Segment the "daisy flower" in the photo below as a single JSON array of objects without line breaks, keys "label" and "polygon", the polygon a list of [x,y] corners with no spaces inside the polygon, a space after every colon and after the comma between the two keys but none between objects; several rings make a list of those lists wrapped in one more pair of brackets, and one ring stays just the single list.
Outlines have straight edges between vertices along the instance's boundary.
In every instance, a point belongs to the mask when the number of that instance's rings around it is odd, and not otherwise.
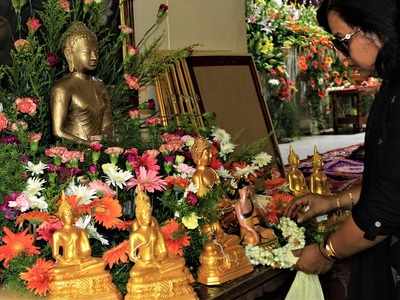
[{"label": "daisy flower", "polygon": [[39,175],[44,174],[44,170],[48,169],[47,168],[47,165],[40,161],[38,164],[35,164],[30,161],[28,161],[27,166],[26,164],[25,169],[33,175]]},{"label": "daisy flower", "polygon": [[86,205],[91,203],[94,198],[96,198],[96,194],[97,194],[96,190],[93,189],[87,186],[79,184],[77,186],[74,181],[69,184],[69,185],[65,191],[66,195],[70,196],[74,195],[78,197],[78,205]]},{"label": "daisy flower", "polygon": [[114,187],[118,187],[122,189],[126,184],[128,180],[130,180],[133,176],[131,172],[129,171],[124,171],[115,165],[110,163],[108,163],[102,165],[103,172],[106,174],[107,178],[107,183],[113,185]]},{"label": "daisy flower", "polygon": [[33,291],[35,295],[45,296],[49,290],[50,286],[50,282],[52,274],[52,270],[54,267],[54,261],[46,261],[45,259],[39,258],[33,266],[29,268],[27,268],[26,272],[20,274],[20,278],[26,282],[26,285],[29,290]]},{"label": "daisy flower", "polygon": [[161,191],[165,189],[167,184],[165,180],[163,180],[159,175],[158,177],[157,172],[151,170],[147,171],[144,167],[140,167],[139,170],[137,178],[133,178],[128,182],[127,187],[132,188],[136,186],[140,186],[140,189],[144,190],[148,192],[153,193],[156,191]]},{"label": "daisy flower", "polygon": [[261,168],[270,164],[272,160],[272,156],[265,152],[262,152],[258,154],[253,158],[252,163],[253,164],[258,167]]},{"label": "daisy flower", "polygon": [[27,185],[25,189],[26,194],[34,196],[38,194],[44,189],[43,186],[44,185],[46,181],[43,179],[42,179],[35,177],[29,177],[27,181]]}]

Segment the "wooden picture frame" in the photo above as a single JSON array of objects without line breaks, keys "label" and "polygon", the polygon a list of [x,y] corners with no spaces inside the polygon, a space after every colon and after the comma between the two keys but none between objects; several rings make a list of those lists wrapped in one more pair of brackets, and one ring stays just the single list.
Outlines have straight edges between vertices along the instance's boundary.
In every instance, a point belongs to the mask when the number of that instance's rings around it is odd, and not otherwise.
[{"label": "wooden picture frame", "polygon": [[192,81],[195,91],[199,98],[199,104],[201,112],[214,112],[216,116],[217,125],[231,134],[234,143],[241,145],[249,144],[263,138],[267,138],[267,142],[266,151],[274,157],[274,164],[279,170],[282,176],[285,176],[284,168],[276,136],[267,104],[263,96],[257,71],[253,60],[250,55],[235,56],[216,56],[191,56],[186,59]]}]

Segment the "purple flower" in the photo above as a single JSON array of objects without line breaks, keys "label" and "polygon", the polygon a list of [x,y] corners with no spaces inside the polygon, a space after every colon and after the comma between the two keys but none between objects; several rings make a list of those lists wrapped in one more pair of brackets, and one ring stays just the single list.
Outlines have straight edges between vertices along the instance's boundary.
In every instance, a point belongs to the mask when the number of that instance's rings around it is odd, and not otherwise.
[{"label": "purple flower", "polygon": [[54,53],[50,53],[52,52],[48,53],[47,57],[47,61],[48,65],[52,68],[56,66],[59,62],[59,60],[58,56]]},{"label": "purple flower", "polygon": [[47,171],[50,173],[57,173],[59,171],[59,167],[53,164],[49,163],[47,166]]},{"label": "purple flower", "polygon": [[165,164],[173,164],[175,161],[175,156],[169,155],[171,156],[165,156],[164,158]]},{"label": "purple flower", "polygon": [[186,199],[187,203],[190,205],[194,206],[198,203],[198,199],[196,195],[192,192],[188,192]]},{"label": "purple flower", "polygon": [[15,219],[17,214],[16,210],[10,207],[9,206],[9,202],[12,201],[16,201],[17,197],[21,194],[17,192],[14,192],[9,195],[6,195],[3,200],[3,202],[0,206],[0,212],[2,212],[4,214],[5,218],[9,220],[13,220]]},{"label": "purple flower", "polygon": [[90,165],[88,168],[88,172],[91,174],[96,174],[97,172],[97,166],[95,165]]},{"label": "purple flower", "polygon": [[147,102],[147,108],[150,110],[154,110],[155,108],[155,100],[153,99],[149,99]]},{"label": "purple flower", "polygon": [[18,143],[18,141],[16,137],[14,136],[4,136],[0,138],[0,143],[7,144],[14,144]]},{"label": "purple flower", "polygon": [[24,154],[20,156],[20,162],[23,164],[27,164],[29,160],[29,156],[25,154]]}]

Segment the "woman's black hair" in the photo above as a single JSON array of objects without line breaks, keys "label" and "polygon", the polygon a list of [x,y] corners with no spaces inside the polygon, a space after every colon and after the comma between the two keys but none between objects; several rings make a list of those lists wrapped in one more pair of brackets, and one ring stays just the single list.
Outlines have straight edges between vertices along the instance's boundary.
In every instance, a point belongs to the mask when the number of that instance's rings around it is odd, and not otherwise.
[{"label": "woman's black hair", "polygon": [[377,34],[384,46],[379,51],[375,66],[378,75],[384,79],[391,79],[396,77],[396,75],[400,75],[400,19],[399,4],[400,0],[324,0],[318,9],[317,14],[318,23],[327,31],[331,33],[328,22],[328,12],[333,11],[337,12],[340,16],[348,25],[359,28],[366,33],[372,33]]}]

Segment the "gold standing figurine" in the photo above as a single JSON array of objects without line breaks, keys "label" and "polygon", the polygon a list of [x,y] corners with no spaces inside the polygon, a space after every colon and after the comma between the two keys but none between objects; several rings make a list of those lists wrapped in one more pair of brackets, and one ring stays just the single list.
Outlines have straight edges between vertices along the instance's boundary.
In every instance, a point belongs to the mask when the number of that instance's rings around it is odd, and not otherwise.
[{"label": "gold standing figurine", "polygon": [[273,230],[269,228],[262,227],[260,223],[261,223],[261,218],[252,200],[254,197],[254,190],[250,186],[246,186],[239,190],[239,194],[240,196],[239,200],[235,205],[235,210],[238,221],[239,221],[242,244],[247,245],[254,245],[270,243],[276,240],[276,237]]},{"label": "gold standing figurine", "polygon": [[135,264],[130,272],[130,277],[127,288],[128,292],[124,300],[157,300],[161,299],[170,300],[186,300],[199,299],[190,284],[194,281],[192,276],[188,269],[186,268],[184,258],[180,257],[170,257],[164,240],[157,221],[152,215],[152,208],[149,197],[143,192],[139,191],[136,196],[135,201],[136,209],[135,207],[136,218],[132,225],[132,230],[129,240],[129,257]]},{"label": "gold standing figurine", "polygon": [[330,195],[331,193],[328,182],[328,179],[325,173],[323,168],[324,164],[322,156],[318,153],[318,150],[316,146],[314,148],[314,154],[312,162],[313,170],[312,174],[310,178],[310,187],[311,193],[321,195]]},{"label": "gold standing figurine", "polygon": [[[253,271],[253,268],[245,254],[243,247],[240,244],[240,237],[233,235],[229,235],[224,232],[218,220],[217,222],[203,226],[202,230],[208,239],[203,248],[200,258],[201,265],[198,274],[198,282],[208,285],[218,285],[230,280],[240,277]],[[209,167],[211,160],[211,145],[205,138],[196,138],[191,150],[192,157],[196,165],[196,170],[192,178],[192,181],[196,187],[198,197],[204,197],[215,185],[220,183],[219,177],[216,171]]]},{"label": "gold standing figurine", "polygon": [[305,178],[303,174],[299,169],[299,158],[297,154],[296,154],[293,149],[291,145],[290,148],[290,152],[288,157],[289,167],[288,175],[287,176],[289,184],[289,188],[292,193],[297,197],[297,196],[301,196],[306,194],[309,192]]},{"label": "gold standing figurine", "polygon": [[53,234],[52,251],[53,257],[56,261],[50,284],[49,300],[85,300],[89,299],[104,300],[117,300],[122,299],[120,294],[112,282],[112,278],[110,274],[105,271],[105,264],[102,259],[91,257],[91,249],[87,233],[82,229],[77,228],[74,224],[76,220],[73,210],[64,195],[62,194],[58,211],[58,216],[65,226],[57,231]]},{"label": "gold standing figurine", "polygon": [[65,34],[64,53],[69,66],[70,73],[56,82],[51,91],[51,106],[52,128],[53,134],[57,137],[69,140],[78,143],[87,144],[93,141],[97,141],[112,135],[112,124],[111,103],[110,98],[102,81],[96,79],[91,75],[91,71],[95,70],[98,60],[98,54],[97,39],[94,33],[89,30],[82,22],[75,22],[70,27]]}]

